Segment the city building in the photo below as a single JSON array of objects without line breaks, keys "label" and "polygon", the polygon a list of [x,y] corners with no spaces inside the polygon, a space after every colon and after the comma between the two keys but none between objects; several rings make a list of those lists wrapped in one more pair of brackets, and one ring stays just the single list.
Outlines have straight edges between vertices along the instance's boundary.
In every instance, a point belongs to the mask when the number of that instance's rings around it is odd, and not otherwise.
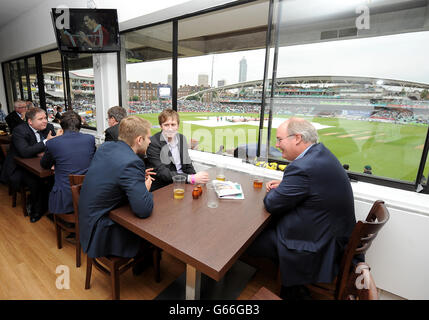
[{"label": "city building", "polygon": [[[282,121],[293,116],[307,118],[318,126],[318,141],[328,147],[341,163],[350,165],[347,172],[353,191],[356,220],[364,220],[375,200],[383,200],[390,213],[390,220],[380,232],[365,257],[383,299],[429,299],[427,266],[429,262],[429,188],[427,182],[429,174],[429,65],[426,60],[429,49],[429,5],[427,1],[398,0],[346,1],[316,0],[302,1],[270,0],[191,0],[171,6],[165,1],[154,2],[155,12],[143,1],[130,5],[126,2],[70,0],[30,1],[3,0],[0,5],[0,58],[2,75],[0,82],[0,102],[4,113],[12,113],[16,99],[31,100],[50,114],[60,105],[81,115],[85,125],[81,131],[95,136],[97,145],[104,143],[108,108],[118,105],[152,122],[152,135],[160,130],[157,115],[167,107],[180,113],[180,128],[192,149],[189,154],[196,167],[203,169],[225,163],[234,172],[247,175],[256,171],[268,180],[280,179],[288,162],[267,152],[276,146],[276,128]],[[108,280],[94,273],[91,290],[84,290],[85,268],[74,268],[74,247],[55,248],[56,233],[49,219],[42,219],[36,227],[23,220],[20,204],[12,208],[7,185],[0,185],[3,222],[0,226],[0,261],[2,267],[0,299],[30,300],[35,299],[110,299]],[[61,54],[53,31],[52,8],[65,5],[71,8],[93,6],[96,1],[96,8],[117,8],[121,48],[118,52]],[[150,276],[134,277],[125,273],[126,281],[121,282],[121,293],[125,299],[155,299],[175,279],[185,272],[191,297],[196,299],[202,273],[220,283],[229,283],[227,270],[236,263],[255,237],[238,246],[230,261],[219,271],[179,250],[160,240],[153,243],[163,247],[161,266],[167,275],[159,285]],[[275,271],[260,274],[236,289],[240,292],[230,299],[249,299],[256,289],[266,285],[276,289]],[[54,274],[56,266],[70,266],[71,290],[56,290]],[[200,209],[204,199],[193,200],[175,213],[175,223],[166,222],[164,226],[175,229],[181,213]],[[191,236],[201,231],[193,226],[208,210],[186,222],[191,231],[180,236],[188,246],[196,243]],[[231,157],[241,145],[255,147],[254,156],[241,159]],[[159,86],[171,87],[171,98],[158,99]],[[224,226],[236,222],[232,216],[237,210],[222,212]],[[246,195],[244,199],[230,205],[235,208],[254,200]],[[217,87],[209,82],[210,65]],[[231,248],[239,236],[225,232],[224,236],[233,236]],[[219,255],[220,251],[208,253],[208,260]],[[211,248],[209,238],[199,249]],[[205,236],[219,236],[218,230],[214,229]],[[366,166],[372,167],[372,175],[362,172]],[[266,225],[251,229],[259,233]],[[139,234],[152,242],[155,237]],[[225,152],[216,155],[220,145]],[[175,88],[172,79],[178,79]]]},{"label": "city building", "polygon": [[240,61],[239,66],[239,77],[238,82],[245,82],[247,79],[247,61],[244,56]]},{"label": "city building", "polygon": [[206,87],[210,86],[208,84],[208,75],[206,74],[199,74],[198,77],[198,86]]}]

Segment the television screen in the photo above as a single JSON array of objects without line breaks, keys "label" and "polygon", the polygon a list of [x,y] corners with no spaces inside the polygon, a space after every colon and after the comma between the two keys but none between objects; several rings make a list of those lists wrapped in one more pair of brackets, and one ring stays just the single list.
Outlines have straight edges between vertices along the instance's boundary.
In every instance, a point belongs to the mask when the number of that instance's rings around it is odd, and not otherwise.
[{"label": "television screen", "polygon": [[115,52],[120,51],[120,44],[119,29],[116,9],[92,9],[52,8],[52,19],[59,50],[63,53],[92,53]]},{"label": "television screen", "polygon": [[171,96],[171,88],[168,86],[160,86],[158,87],[159,97],[162,98],[170,98]]}]

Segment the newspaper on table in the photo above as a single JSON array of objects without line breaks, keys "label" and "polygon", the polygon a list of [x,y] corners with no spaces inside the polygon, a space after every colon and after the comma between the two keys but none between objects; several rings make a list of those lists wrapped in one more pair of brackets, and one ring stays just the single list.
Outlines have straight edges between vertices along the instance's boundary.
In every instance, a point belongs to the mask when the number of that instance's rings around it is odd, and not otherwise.
[{"label": "newspaper on table", "polygon": [[219,198],[224,199],[244,199],[244,194],[240,184],[231,181],[227,181],[213,180],[212,182],[214,186],[216,192]]}]

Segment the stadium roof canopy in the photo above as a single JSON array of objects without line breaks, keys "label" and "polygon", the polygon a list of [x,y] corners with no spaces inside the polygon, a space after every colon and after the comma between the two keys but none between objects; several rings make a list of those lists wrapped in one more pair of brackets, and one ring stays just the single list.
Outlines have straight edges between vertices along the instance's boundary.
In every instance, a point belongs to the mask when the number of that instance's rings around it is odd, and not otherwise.
[{"label": "stadium roof canopy", "polygon": [[[427,84],[408,81],[368,77],[346,76],[328,76],[310,76],[288,77],[284,77],[276,79],[277,86],[294,86],[299,85],[303,86],[308,85],[331,86],[365,85],[370,86],[384,86],[405,88],[424,89],[429,89],[429,85]],[[256,80],[252,81],[249,81],[238,83],[202,90],[180,98],[178,100],[183,100],[191,96],[219,91],[244,88],[247,87],[262,87],[264,81],[260,80]]]}]

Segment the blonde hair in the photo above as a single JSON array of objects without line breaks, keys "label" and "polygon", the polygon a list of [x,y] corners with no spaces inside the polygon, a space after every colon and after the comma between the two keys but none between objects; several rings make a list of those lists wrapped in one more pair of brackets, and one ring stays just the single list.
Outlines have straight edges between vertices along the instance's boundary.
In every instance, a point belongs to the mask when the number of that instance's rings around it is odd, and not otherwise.
[{"label": "blonde hair", "polygon": [[139,136],[146,138],[146,137],[150,131],[151,123],[147,120],[137,116],[129,116],[124,118],[120,121],[119,128],[119,133],[118,140],[126,142],[129,146],[133,146],[135,138]]}]

